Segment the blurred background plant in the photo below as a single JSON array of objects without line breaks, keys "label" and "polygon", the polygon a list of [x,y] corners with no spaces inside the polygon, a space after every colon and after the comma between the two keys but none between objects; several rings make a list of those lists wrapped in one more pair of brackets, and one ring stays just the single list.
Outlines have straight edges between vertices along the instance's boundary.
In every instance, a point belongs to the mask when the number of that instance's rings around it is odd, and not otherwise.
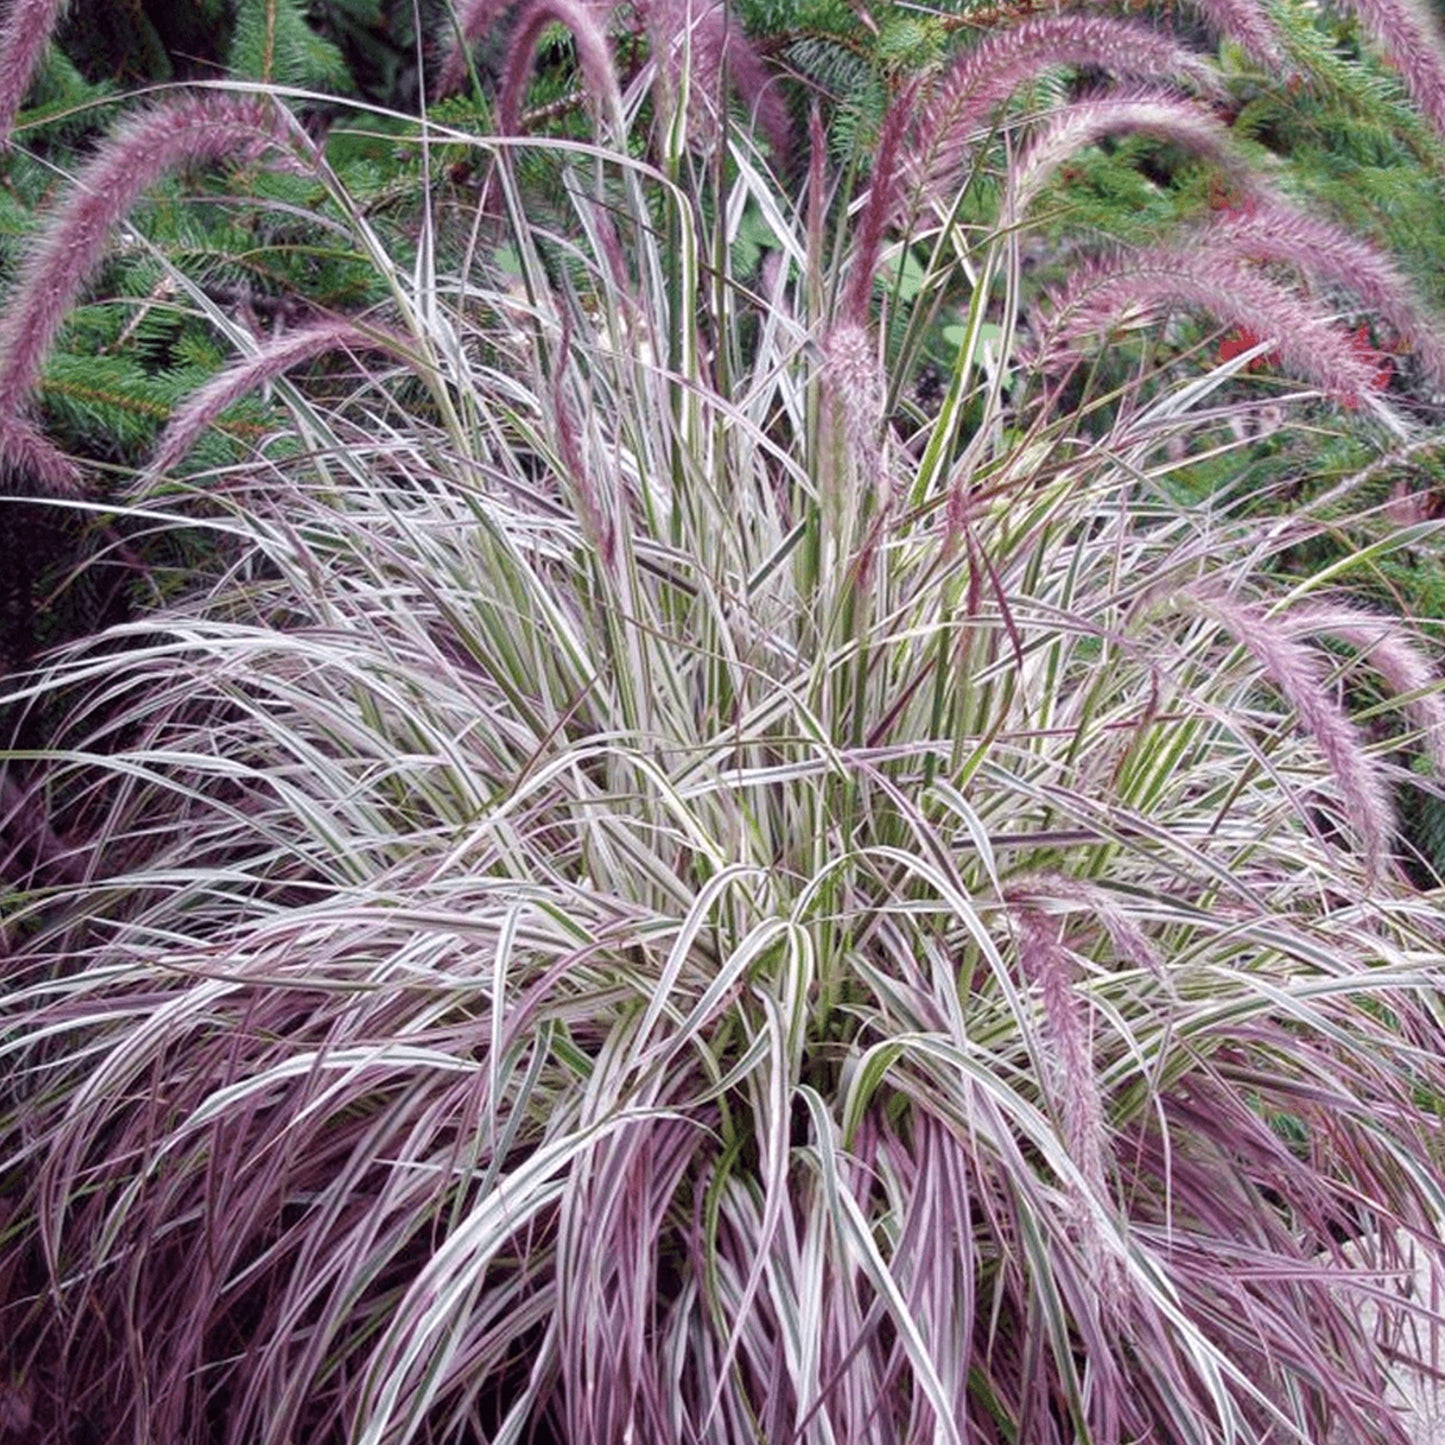
[{"label": "blurred background plant", "polygon": [[[1390,1382],[1421,1306],[1394,1286],[1441,1247],[1441,898],[1416,801],[1438,792],[1445,728],[1424,595],[1441,524],[1406,480],[1436,465],[1430,289],[1314,212],[1234,107],[1263,69],[1137,18],[1004,16],[965,48],[957,16],[854,11],[858,83],[824,82],[788,15],[733,29],[563,3],[461,8],[478,73],[420,117],[355,57],[374,10],[272,4],[252,85],[154,95],[17,128],[14,277],[0,324],[0,427],[9,482],[36,515],[79,519],[126,570],[125,621],[7,679],[0,1128],[0,1428],[23,1440],[717,1442],[1405,1441]],[[65,365],[101,350],[168,390],[133,428],[68,409]],[[285,33],[307,65],[340,55],[351,82],[318,102],[276,60]],[[246,9],[226,11],[209,44],[240,70]],[[1114,187],[1119,214],[1079,225],[1078,197]],[[762,56],[796,72],[780,113]],[[891,62],[907,23],[936,54]],[[1383,334],[1408,346],[1381,385]]]}]

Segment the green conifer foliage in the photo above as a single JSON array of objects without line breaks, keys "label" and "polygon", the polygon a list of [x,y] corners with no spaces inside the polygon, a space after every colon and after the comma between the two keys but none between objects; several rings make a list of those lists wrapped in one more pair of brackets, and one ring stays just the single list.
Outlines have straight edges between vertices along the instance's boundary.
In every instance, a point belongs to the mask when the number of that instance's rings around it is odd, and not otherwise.
[{"label": "green conifer foliage", "polygon": [[309,24],[303,0],[239,0],[226,66],[233,76],[342,94],[354,88],[348,68],[339,48]]}]

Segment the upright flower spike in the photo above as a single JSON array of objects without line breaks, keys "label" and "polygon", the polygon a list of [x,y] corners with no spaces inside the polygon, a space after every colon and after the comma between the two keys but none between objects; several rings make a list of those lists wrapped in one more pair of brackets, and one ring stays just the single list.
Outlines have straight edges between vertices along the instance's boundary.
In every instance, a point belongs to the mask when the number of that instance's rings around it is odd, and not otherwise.
[{"label": "upright flower spike", "polygon": [[57,20],[68,0],[12,0],[0,24],[0,146],[8,146],[15,121],[44,53]]},{"label": "upright flower spike", "polygon": [[850,274],[840,313],[845,320],[861,327],[867,325],[884,230],[896,206],[901,180],[900,153],[912,115],[919,86],[911,81],[899,93],[884,120],[878,140],[877,155],[854,246]]},{"label": "upright flower spike", "polygon": [[102,261],[112,229],[128,215],[143,193],[166,173],[186,164],[213,164],[228,159],[252,157],[268,149],[293,147],[296,135],[285,114],[261,97],[204,94],[147,109],[127,119],[88,162],[22,269],[20,280],[0,318],[0,422],[12,428],[22,416],[38,381],[42,365],[66,317]]},{"label": "upright flower spike", "polygon": [[1084,1184],[1084,1189],[1069,1188],[1075,1203],[1075,1219],[1089,1271],[1107,1309],[1121,1304],[1122,1291],[1117,1262],[1096,1223],[1096,1211],[1108,1197],[1107,1169],[1111,1151],[1104,1103],[1092,1054],[1088,1014],[1075,983],[1076,964],[1065,943],[1060,921],[1026,904],[1010,909],[1018,932],[1018,953],[1023,977],[1038,990],[1051,1062],[1050,1087],[1067,1151]]},{"label": "upright flower spike", "polygon": [[886,468],[879,438],[885,395],[884,381],[877,357],[877,346],[864,325],[849,318],[838,322],[825,336],[822,347],[826,361],[823,379],[837,406],[847,444],[862,474],[873,477],[882,503],[887,501],[888,489]]}]

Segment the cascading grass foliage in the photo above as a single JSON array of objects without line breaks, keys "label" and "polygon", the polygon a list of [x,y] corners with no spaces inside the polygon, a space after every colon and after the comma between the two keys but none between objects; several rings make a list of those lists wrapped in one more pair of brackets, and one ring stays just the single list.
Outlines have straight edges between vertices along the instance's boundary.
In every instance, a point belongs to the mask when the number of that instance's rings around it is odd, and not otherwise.
[{"label": "cascading grass foliage", "polygon": [[[191,559],[183,577],[153,569],[141,618],[5,684],[9,707],[65,709],[52,748],[9,753],[0,798],[7,852],[0,1050],[0,1427],[25,1440],[603,1442],[1376,1442],[1408,1439],[1397,1392],[1403,1330],[1432,1316],[1398,1287],[1406,1262],[1442,1259],[1442,900],[1406,876],[1391,787],[1414,764],[1445,768],[1445,709],[1415,620],[1384,615],[1351,595],[1394,552],[1427,545],[1438,524],[1418,520],[1311,575],[1297,561],[1320,536],[1352,535],[1351,484],[1263,520],[1245,486],[1186,505],[1175,474],[1225,446],[1245,364],[1142,366],[1108,391],[1043,348],[1047,320],[1074,355],[1087,328],[1026,301],[1019,254],[1042,170],[1101,133],[1097,96],[1041,119],[996,174],[995,120],[907,92],[884,128],[872,182],[855,196],[816,142],[790,188],[721,103],[690,104],[686,64],[623,86],[587,34],[596,143],[479,135],[431,121],[417,146],[474,156],[482,200],[428,212],[404,266],[319,152],[320,224],[387,287],[387,305],[258,339],[231,325],[238,361],[179,409],[148,468],[108,512]],[[1231,286],[1271,299],[1256,351],[1313,327],[1301,367],[1380,448],[1420,449],[1423,423],[1376,395],[1319,302],[1290,284],[1263,219],[1225,267],[1229,229],[1211,231],[1214,290],[1145,282],[1134,301],[1225,309]],[[246,388],[274,385],[276,428],[233,466],[186,471],[190,446]],[[1182,95],[1126,91],[1113,115],[1209,142],[1236,181],[1245,170]],[[960,339],[935,412],[911,400],[911,377],[934,309],[961,305]],[[1355,294],[1434,336],[1413,299],[1329,232]],[[561,196],[541,221],[518,184],[519,159],[540,148],[560,167]],[[999,197],[995,228],[963,228],[950,198],[973,186]],[[14,293],[0,335],[29,337],[24,308],[54,300],[37,282]],[[60,256],[75,202],[38,246],[32,277]],[[907,254],[923,278],[905,309],[896,282]],[[1318,391],[1284,398],[1302,419],[1325,416]],[[325,388],[282,374],[326,359]],[[128,134],[165,134],[159,111]]]}]

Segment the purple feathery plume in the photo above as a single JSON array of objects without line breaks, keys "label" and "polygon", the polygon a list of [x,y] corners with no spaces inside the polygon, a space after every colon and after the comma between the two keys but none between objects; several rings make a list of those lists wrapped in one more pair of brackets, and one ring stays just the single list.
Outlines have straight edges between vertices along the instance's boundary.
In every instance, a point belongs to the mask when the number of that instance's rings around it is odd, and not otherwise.
[{"label": "purple feathery plume", "polygon": [[885,117],[878,140],[877,155],[853,250],[851,275],[840,308],[840,317],[860,327],[867,323],[884,231],[896,207],[901,179],[899,153],[908,130],[918,89],[917,81],[904,86]]},{"label": "purple feathery plume", "polygon": [[532,58],[538,39],[549,24],[560,23],[573,33],[584,85],[593,102],[611,117],[620,114],[621,102],[613,57],[595,11],[580,0],[528,0],[512,31],[503,68],[503,82],[497,105],[498,130],[505,135],[520,132],[522,101],[530,75]]},{"label": "purple feathery plume", "polygon": [[1041,901],[1072,905],[1098,922],[1103,928],[1118,959],[1157,976],[1164,974],[1164,962],[1147,936],[1119,905],[1114,895],[1097,884],[1058,872],[1039,872],[1013,877],[1005,895],[1011,904],[1036,904]]},{"label": "purple feathery plume", "polygon": [[1378,764],[1368,755],[1359,731],[1333,695],[1326,679],[1321,653],[1298,640],[1297,629],[1286,619],[1276,619],[1257,606],[1243,603],[1223,593],[1195,589],[1182,595],[1182,600],[1219,623],[1230,636],[1252,656],[1293,709],[1301,727],[1313,738],[1335,779],[1347,817],[1360,842],[1371,881],[1377,881],[1387,870],[1395,819],[1388,788]]},{"label": "purple feathery plume", "polygon": [[80,497],[84,491],[80,469],[24,417],[0,415],[0,476],[23,480],[44,495],[55,497]]},{"label": "purple feathery plume", "polygon": [[1410,347],[1422,370],[1436,387],[1445,391],[1445,340],[1400,269],[1366,241],[1329,222],[1304,213],[1280,201],[1256,193],[1245,207],[1210,221],[1201,231],[1204,246],[1221,249],[1234,248],[1252,260],[1287,263],[1311,278],[1341,284],[1372,308]]},{"label": "purple feathery plume", "polygon": [[56,22],[68,0],[12,0],[0,28],[0,146],[9,146],[14,123],[45,50]]},{"label": "purple feathery plume", "polygon": [[1242,177],[1243,163],[1234,152],[1228,131],[1212,114],[1168,92],[1142,90],[1131,92],[1091,96],[1058,108],[1011,170],[1002,223],[1006,226],[1017,225],[1058,167],[1080,151],[1110,135],[1126,132],[1141,132],[1183,147]]},{"label": "purple feathery plume", "polygon": [[1423,7],[1406,0],[1347,0],[1369,38],[1382,52],[1400,76],[1406,90],[1438,133],[1445,139],[1445,54],[1436,26]]},{"label": "purple feathery plume", "polygon": [[1272,343],[1286,372],[1308,380],[1328,396],[1349,406],[1361,405],[1375,388],[1376,368],[1343,331],[1313,309],[1298,294],[1258,273],[1234,253],[1189,245],[1149,250],[1082,267],[1065,287],[1053,294],[1041,318],[1039,359],[1046,370],[1078,355],[1085,339],[1113,329],[1134,312],[1151,313],[1175,305],[1201,310],[1227,325],[1237,327]]},{"label": "purple feathery plume", "polygon": [[1340,604],[1314,603],[1295,606],[1277,621],[1279,627],[1292,638],[1332,635],[1356,650],[1393,694],[1407,698],[1406,710],[1417,729],[1436,772],[1445,777],[1445,702],[1441,690],[1441,679],[1424,652],[1400,620]]},{"label": "purple feathery plume", "polygon": [[1183,83],[1208,94],[1218,89],[1218,78],[1205,58],[1176,44],[1155,29],[1101,15],[1070,14],[1039,17],[991,34],[961,55],[941,78],[917,128],[917,153],[928,177],[950,176],[960,168],[977,132],[986,125],[996,108],[1024,85],[1057,66],[1097,68],[1139,83]]},{"label": "purple feathery plume", "polygon": [[470,48],[493,30],[509,5],[510,0],[463,0],[456,8],[456,20],[437,82],[437,94],[444,96],[460,88],[467,78],[467,55]]},{"label": "purple feathery plume", "polygon": [[787,158],[792,146],[792,125],[785,99],[756,49],[752,46],[721,0],[644,0],[636,8],[650,34],[665,77],[676,90],[677,71],[686,56],[691,66],[689,91],[699,98],[715,98],[720,106],[724,83],[729,84],[749,109],[754,122],[768,140],[776,161]]},{"label": "purple feathery plume", "polygon": [[149,467],[154,472],[167,472],[179,463],[201,435],[223,412],[257,387],[306,362],[330,352],[344,349],[354,352],[383,350],[395,355],[404,355],[405,345],[402,338],[384,332],[360,329],[354,322],[338,318],[320,318],[270,340],[254,354],[223,370],[191,394],[175,412],[159,441]]},{"label": "purple feathery plume", "polygon": [[846,318],[834,325],[823,340],[822,348],[826,359],[823,380],[838,409],[847,443],[862,474],[873,478],[885,501],[888,489],[879,436],[885,398],[885,386],[876,346],[865,325]]},{"label": "purple feathery plume", "polygon": [[1256,0],[1191,0],[1192,7],[1215,35],[1225,37],[1237,43],[1253,60],[1275,73],[1285,68],[1286,62],[1278,29]]},{"label": "purple feathery plume", "polygon": [[143,192],[167,172],[185,164],[208,164],[231,158],[248,159],[270,148],[291,148],[298,139],[284,113],[263,98],[204,94],[145,110],[128,118],[87,163],[22,270],[21,278],[0,319],[0,419],[19,419],[36,385],[44,361],[65,318],[103,258],[111,230],[129,213]]}]

